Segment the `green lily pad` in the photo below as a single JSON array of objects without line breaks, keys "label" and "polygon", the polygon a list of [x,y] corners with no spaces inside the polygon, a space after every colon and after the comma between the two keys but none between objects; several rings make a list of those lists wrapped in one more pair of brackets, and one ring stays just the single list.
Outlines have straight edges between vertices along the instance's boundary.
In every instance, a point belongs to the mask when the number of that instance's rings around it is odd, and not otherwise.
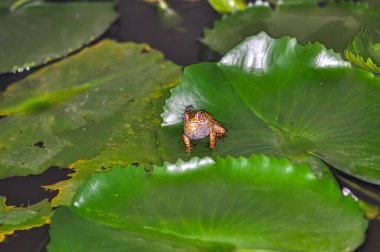
[{"label": "green lily pad", "polygon": [[[218,141],[214,154],[224,156],[228,154],[248,156],[252,153],[262,153],[272,156],[287,157],[296,162],[314,160],[310,163],[315,169],[315,160],[309,156],[316,157],[338,169],[372,183],[380,184],[380,79],[365,71],[354,69],[336,53],[317,43],[300,46],[294,38],[286,37],[279,39],[273,39],[263,32],[247,39],[228,53],[219,63],[201,63],[186,68],[178,86],[171,91],[172,96],[167,102],[163,116],[164,129],[161,137],[163,146],[164,159],[168,160],[182,148],[182,153],[176,156],[185,159],[183,143],[178,140],[182,133],[182,115],[187,105],[193,105],[195,109],[206,110],[228,129],[228,136],[224,142]],[[203,156],[211,151],[200,142],[194,149],[194,155]],[[175,134],[178,138],[170,137]]]},{"label": "green lily pad", "polygon": [[34,227],[40,226],[50,222],[51,208],[51,204],[46,199],[40,202],[31,206],[23,207],[18,207],[6,206],[5,201],[5,197],[0,197],[0,242],[4,240],[5,236],[11,234],[16,230],[20,230],[27,229]]},{"label": "green lily pad", "polygon": [[326,45],[327,48],[331,48],[338,52],[343,53],[351,39],[359,32],[361,28],[365,28],[370,31],[379,30],[380,16],[380,9],[375,9],[369,8],[367,4],[349,3],[341,3],[339,4],[329,4],[323,8],[309,4],[289,6],[287,5],[279,5],[274,11],[270,7],[262,6],[252,6],[244,11],[235,13],[215,23],[213,29],[205,29],[205,36],[201,41],[213,50],[223,54],[227,52],[248,36],[264,31],[274,38],[278,38],[285,35],[295,36],[301,44],[305,44],[309,42],[320,42]]},{"label": "green lily pad", "polygon": [[356,65],[361,68],[365,69],[374,73],[380,74],[380,43],[373,42],[373,35],[366,30],[362,30],[350,43],[345,51],[345,57],[352,63]]},{"label": "green lily pad", "polygon": [[49,62],[55,59],[60,58],[78,49],[92,41],[104,33],[110,25],[116,19],[117,15],[114,11],[114,1],[72,1],[62,2],[42,0],[36,1],[14,1],[8,0],[0,5],[0,32],[2,35],[0,39],[0,59],[0,73],[26,69]]},{"label": "green lily pad", "polygon": [[[121,144],[128,145],[132,139],[133,133],[131,129],[146,127],[154,122],[159,126],[158,115],[154,118],[148,115],[154,114],[150,99],[156,97],[160,97],[160,90],[164,89],[167,84],[177,80],[180,68],[173,63],[165,61],[162,54],[151,49],[147,46],[130,43],[121,44],[110,40],[106,40],[73,56],[42,69],[29,76],[25,79],[9,86],[0,99],[0,112],[9,116],[0,120],[0,178],[18,175],[39,174],[51,166],[67,167],[78,160],[92,159],[104,151],[113,149]],[[120,156],[109,157],[110,160],[124,160],[124,156],[119,152]],[[156,139],[151,145],[156,147]],[[92,167],[92,171],[101,167]]]},{"label": "green lily pad", "polygon": [[367,223],[359,209],[358,204],[349,196],[344,198],[334,180],[319,180],[307,164],[294,165],[286,159],[269,158],[263,155],[257,156],[253,155],[249,158],[218,158],[216,162],[209,158],[200,159],[195,158],[188,162],[179,161],[175,164],[166,164],[162,167],[155,167],[152,176],[146,175],[143,167],[116,168],[107,173],[94,174],[78,191],[70,208],[62,207],[55,212],[50,232],[51,240],[48,251],[71,251],[75,248],[79,251],[113,251],[120,249],[127,251],[299,251],[352,251],[362,243]]},{"label": "green lily pad", "polygon": [[160,127],[160,122],[159,117],[166,98],[168,98],[169,90],[167,88],[162,90],[163,94],[158,97],[152,97],[148,98],[148,92],[146,100],[137,101],[123,109],[113,117],[107,120],[113,122],[106,130],[112,132],[111,136],[107,144],[107,148],[99,153],[94,158],[86,160],[79,160],[71,164],[70,168],[74,169],[75,173],[70,175],[72,178],[45,187],[48,189],[59,190],[58,195],[52,201],[53,206],[66,205],[70,204],[73,196],[81,184],[85,181],[95,172],[101,172],[116,166],[126,166],[132,164],[137,165],[142,164],[147,168],[151,167],[155,164],[159,164],[163,163],[160,151],[158,147],[157,131]]}]

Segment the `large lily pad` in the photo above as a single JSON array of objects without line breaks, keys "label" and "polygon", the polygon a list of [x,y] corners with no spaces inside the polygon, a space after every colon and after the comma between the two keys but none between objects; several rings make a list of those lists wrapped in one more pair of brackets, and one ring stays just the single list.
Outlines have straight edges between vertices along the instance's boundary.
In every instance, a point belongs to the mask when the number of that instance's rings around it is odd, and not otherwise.
[{"label": "large lily pad", "polygon": [[20,207],[6,206],[5,201],[5,197],[0,197],[0,242],[4,240],[5,236],[11,234],[16,230],[20,230],[27,229],[34,227],[40,226],[50,222],[51,208],[51,204],[46,199],[40,202],[31,206],[24,207]]},{"label": "large lily pad", "polygon": [[213,29],[205,29],[205,37],[201,40],[212,49],[222,54],[226,53],[240,42],[246,37],[264,31],[273,37],[278,38],[285,35],[295,36],[301,44],[305,44],[309,42],[320,42],[326,45],[327,48],[331,48],[341,53],[343,53],[349,42],[362,28],[372,31],[379,30],[380,18],[380,9],[370,9],[367,4],[349,3],[341,3],[339,4],[329,4],[323,8],[311,4],[289,6],[285,5],[280,5],[273,11],[270,7],[262,6],[255,6],[248,8],[244,11],[233,14],[215,23]]},{"label": "large lily pad", "polygon": [[[7,117],[0,120],[0,176],[5,177],[40,173],[52,165],[71,168],[75,170],[70,179],[46,187],[50,189],[59,189],[59,195],[53,199],[53,206],[70,203],[73,195],[79,186],[95,172],[103,171],[116,165],[127,165],[135,163],[142,163],[148,166],[151,163],[162,163],[161,156],[157,147],[157,131],[160,127],[159,115],[168,93],[168,87],[175,85],[179,74],[179,67],[170,62],[164,60],[163,55],[147,46],[130,43],[120,44],[111,40],[106,40],[69,58],[49,66],[33,74],[26,79],[12,85],[0,96],[0,109]],[[5,235],[15,230],[29,228],[44,224],[40,221],[49,220],[50,211],[28,211],[34,218],[24,224],[3,226]],[[13,215],[29,209],[12,209],[8,210],[9,214],[4,215],[3,223],[13,222]],[[31,209],[38,209],[41,205],[33,205]],[[46,209],[51,210],[50,202]],[[20,216],[15,220],[20,221]]]},{"label": "large lily pad", "polygon": [[[163,116],[165,128],[162,139],[167,160],[184,145],[176,139],[170,138],[171,134],[180,137],[182,129],[182,114],[188,105],[208,111],[228,129],[228,136],[226,140],[218,143],[215,151],[216,155],[250,155],[250,153],[263,153],[276,156],[286,156],[296,162],[311,160],[312,166],[319,165],[310,155],[314,156],[347,173],[373,183],[380,184],[380,79],[365,71],[353,69],[349,63],[341,59],[340,55],[328,50],[321,44],[308,44],[304,46],[299,45],[294,38],[286,37],[276,40],[263,33],[247,39],[228,53],[219,63],[203,63],[187,67],[180,81],[180,85],[172,90],[172,96],[167,102]],[[193,154],[200,156],[210,152],[205,146],[197,145]],[[187,157],[183,153],[181,158]]]},{"label": "large lily pad", "polygon": [[72,251],[73,247],[78,251],[113,251],[120,249],[127,251],[307,251],[351,251],[361,244],[367,224],[355,201],[350,197],[343,197],[334,180],[319,180],[306,164],[294,165],[286,159],[269,158],[261,155],[248,158],[218,158],[216,162],[209,158],[200,159],[195,158],[188,162],[179,161],[173,165],[167,163],[162,167],[155,167],[152,176],[146,175],[143,167],[116,168],[107,173],[96,174],[83,185],[75,196],[71,208],[61,207],[54,215],[50,232],[51,242],[48,246],[48,251]]},{"label": "large lily pad", "polygon": [[[94,158],[103,151],[112,149],[122,143],[127,145],[130,139],[124,138],[129,130],[134,127],[143,128],[155,121],[158,125],[158,116],[144,120],[149,115],[153,113],[150,98],[161,96],[159,90],[169,83],[176,81],[179,73],[179,68],[171,62],[165,61],[162,54],[149,48],[145,45],[137,45],[132,43],[120,44],[111,40],[106,40],[96,45],[84,50],[78,54],[47,67],[12,85],[3,93],[0,99],[0,112],[9,116],[0,120],[0,178],[18,175],[38,174],[52,166],[66,167],[79,160]],[[124,160],[124,155],[113,157],[112,160]],[[156,146],[156,140],[151,144]]]},{"label": "large lily pad", "polygon": [[36,1],[23,1],[9,0],[0,5],[0,32],[2,35],[0,39],[0,73],[26,68],[36,66],[64,56],[80,48],[84,45],[92,41],[105,32],[112,22],[116,19],[117,15],[114,11],[114,1],[71,1],[63,2],[42,0]]}]

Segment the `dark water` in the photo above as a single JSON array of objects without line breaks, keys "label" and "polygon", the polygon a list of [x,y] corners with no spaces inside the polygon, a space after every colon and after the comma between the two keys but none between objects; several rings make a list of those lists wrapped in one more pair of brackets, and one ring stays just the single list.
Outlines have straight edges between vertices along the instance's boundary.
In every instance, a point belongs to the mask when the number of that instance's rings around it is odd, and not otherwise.
[{"label": "dark water", "polygon": [[[203,27],[211,27],[213,21],[220,18],[211,8],[206,0],[170,1],[171,5],[184,18],[180,30],[165,29],[160,24],[154,7],[139,0],[122,0],[116,9],[120,14],[119,20],[115,22],[102,38],[107,37],[122,41],[144,42],[163,52],[166,58],[180,65],[184,66],[208,59],[215,59],[215,55],[206,49],[197,40],[202,37]],[[0,180],[0,195],[7,196],[7,204],[19,206],[24,204],[33,204],[45,198],[51,199],[57,192],[46,192],[39,186],[50,184],[67,178],[68,171],[55,168],[50,168],[41,175],[22,177],[16,177]],[[6,241],[0,245],[0,251],[46,251],[45,247],[49,240],[48,230],[50,226],[46,225],[41,227],[19,232],[7,237]],[[380,221],[371,221],[367,232],[366,243],[357,251],[364,252],[371,252],[380,251]],[[16,74],[8,74],[0,75],[0,91],[5,89],[8,84],[23,78],[35,70]],[[380,186],[371,185],[346,176],[361,186],[380,195]],[[356,195],[365,200],[379,204],[358,191],[351,189]],[[341,185],[346,186],[341,180]],[[340,176],[344,176],[336,170]]]}]

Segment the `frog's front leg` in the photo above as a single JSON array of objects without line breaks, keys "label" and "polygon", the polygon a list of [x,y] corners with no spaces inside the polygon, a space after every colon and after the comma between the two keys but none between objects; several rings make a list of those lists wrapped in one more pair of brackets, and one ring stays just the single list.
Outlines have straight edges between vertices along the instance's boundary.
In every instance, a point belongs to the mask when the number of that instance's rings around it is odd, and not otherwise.
[{"label": "frog's front leg", "polygon": [[209,149],[211,150],[215,148],[216,143],[216,139],[217,135],[215,131],[214,131],[212,127],[210,127],[209,132],[210,130],[209,134],[210,132],[210,138]]},{"label": "frog's front leg", "polygon": [[190,140],[184,133],[182,136],[182,139],[185,145],[185,152],[187,153],[191,152],[191,147]]}]

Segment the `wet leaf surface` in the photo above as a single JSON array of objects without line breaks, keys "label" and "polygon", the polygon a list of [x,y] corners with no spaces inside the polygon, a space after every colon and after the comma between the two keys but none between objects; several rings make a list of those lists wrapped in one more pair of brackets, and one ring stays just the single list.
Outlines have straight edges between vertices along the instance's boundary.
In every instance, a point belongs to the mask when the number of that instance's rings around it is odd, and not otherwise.
[{"label": "wet leaf surface", "polygon": [[[162,54],[149,48],[145,45],[138,45],[131,43],[121,44],[110,40],[106,40],[69,58],[47,67],[12,85],[3,93],[0,99],[0,112],[10,115],[0,120],[1,139],[0,158],[0,178],[18,175],[38,174],[52,166],[68,167],[72,163],[81,160],[92,159],[104,151],[111,149],[121,143],[128,144],[128,139],[122,138],[128,135],[133,137],[135,132],[128,132],[134,127],[134,131],[149,125],[158,118],[149,117],[152,111],[150,98],[159,97],[161,91],[167,83],[175,82],[179,73],[179,68],[173,64],[164,60]],[[65,100],[61,100],[62,96],[57,95],[61,99],[55,99],[56,94],[70,90]],[[35,106],[30,104],[37,100],[43,100],[47,106]],[[123,160],[123,156],[119,156],[118,160]]]},{"label": "wet leaf surface", "polygon": [[227,52],[248,36],[264,31],[274,38],[278,38],[282,36],[289,35],[297,38],[301,44],[305,44],[309,42],[322,42],[327,48],[331,48],[338,52],[343,53],[349,42],[359,32],[361,28],[365,28],[371,31],[379,30],[380,16],[380,10],[369,8],[366,4],[352,3],[343,3],[338,4],[329,4],[323,8],[320,8],[316,5],[309,4],[289,6],[285,5],[280,5],[274,10],[268,7],[262,6],[255,6],[248,8],[244,11],[238,12],[219,21],[215,21],[213,29],[205,29],[205,37],[201,40],[213,50],[223,54]]},{"label": "wet leaf surface", "polygon": [[113,9],[115,1],[48,1],[44,0],[40,1],[22,1],[8,0],[0,5],[0,31],[3,35],[0,39],[0,73],[20,70],[40,65],[62,57],[78,49],[92,41],[104,33],[117,16]]},{"label": "wet leaf surface", "polygon": [[209,158],[200,159],[195,158],[188,162],[179,161],[175,164],[166,164],[161,167],[155,167],[152,175],[148,176],[142,167],[116,168],[109,172],[96,174],[83,184],[75,196],[71,207],[62,207],[57,210],[53,218],[49,251],[71,251],[74,247],[79,251],[113,251],[117,249],[139,251],[246,251],[256,250],[307,251],[351,251],[361,244],[367,224],[357,204],[350,196],[343,197],[334,179],[319,180],[307,164],[294,165],[286,159],[269,158],[263,155],[257,156],[253,155],[249,158],[218,158],[216,162]]},{"label": "wet leaf surface", "polygon": [[[100,154],[84,160],[78,160],[70,165],[70,166],[76,170],[76,173],[72,179],[66,184],[57,184],[51,187],[59,188],[61,193],[54,201],[57,205],[62,204],[69,204],[73,195],[79,186],[95,171],[104,171],[119,164],[122,165],[127,165],[131,163],[136,166],[140,164],[144,164],[149,166],[151,162],[162,163],[162,158],[157,152],[157,150],[148,144],[142,148],[140,143],[148,143],[151,141],[157,141],[156,133],[154,139],[150,134],[152,129],[157,130],[156,127],[160,124],[159,120],[149,121],[153,117],[157,119],[160,112],[156,112],[163,106],[163,102],[167,96],[167,92],[166,87],[159,92],[155,92],[152,97],[148,99],[146,103],[134,103],[137,101],[131,98],[130,102],[136,104],[136,106],[132,106],[133,109],[137,109],[136,114],[140,111],[144,112],[143,120],[146,120],[147,129],[135,138],[130,146],[136,147],[136,152],[129,148],[127,142],[130,143],[129,141],[125,141],[112,139],[112,143],[108,144],[106,150],[102,150]],[[34,115],[34,113],[39,113],[40,110],[50,110],[58,105],[60,106],[71,101],[77,95],[93,88],[96,88],[96,83],[93,83],[92,80],[87,80],[88,82],[73,88],[70,87],[64,90],[50,90],[48,94],[45,96],[38,92],[29,99],[25,96],[24,102],[7,103],[7,109],[12,108],[12,109],[5,112],[13,116],[23,116],[25,117]],[[103,243],[102,237],[107,236],[112,240],[118,240],[119,236],[115,235],[113,228],[109,233],[102,225],[102,230],[94,240],[100,243],[92,243],[86,245],[92,245],[104,248],[104,244],[111,245],[106,248],[114,248],[109,242]],[[183,155],[183,147],[180,141],[181,130],[174,125],[174,135],[167,131],[163,132],[169,135],[168,143],[172,145],[173,141],[169,138],[175,139],[178,144],[178,151],[170,159]],[[197,151],[202,150],[203,156],[208,155],[216,156],[217,151],[215,152],[209,152],[206,146],[208,141],[204,141],[198,144],[193,154],[196,154]],[[70,223],[78,224],[85,229],[89,227],[88,237],[93,237],[94,233],[91,232],[93,226],[89,225],[85,227],[81,224],[82,218],[74,214],[71,216]],[[105,130],[110,129],[118,131],[118,132],[111,136],[124,135],[127,139],[131,136],[121,130],[119,130],[121,125],[115,125],[115,127],[108,127],[105,123],[103,128],[100,129]],[[130,112],[132,110],[126,109],[125,111],[117,110],[121,113],[116,112],[111,122],[117,124],[116,121],[128,120],[127,118],[123,118],[124,113]],[[315,167],[320,167],[319,171],[327,171],[326,174],[330,174],[324,165],[318,159],[311,157],[312,161],[308,160],[309,163],[315,162],[316,163]],[[32,144],[26,143],[31,146],[42,149],[47,148],[48,145],[44,142],[36,139],[36,141]],[[157,106],[158,110],[152,107],[152,114],[147,113],[146,109],[139,110],[139,105],[143,106]],[[138,131],[143,129],[136,124],[126,126],[126,127]],[[141,153],[144,155],[151,153],[150,157],[136,156],[137,152]],[[55,99],[55,95],[59,98],[61,94],[67,94],[67,96],[60,100]],[[164,150],[163,149],[160,144],[155,142],[160,152]],[[163,247],[163,251],[169,251],[169,247],[165,244]],[[34,120],[26,120],[25,123],[34,123]],[[77,136],[82,136],[82,132],[78,129]],[[156,242],[155,248],[162,249]],[[29,157],[33,157],[35,152],[30,153]],[[94,126],[94,135],[96,135],[96,126]],[[0,143],[0,154],[3,147]],[[4,3],[5,4],[3,0],[0,4],[1,7]],[[87,130],[87,126],[84,128],[83,132]],[[127,156],[122,155],[127,152]],[[36,226],[41,225],[36,222]],[[125,246],[122,242],[120,246]],[[326,176],[317,176],[320,178]],[[43,216],[47,217],[48,213]],[[29,228],[33,226],[33,225],[26,227]],[[41,118],[41,122],[45,121]],[[128,150],[131,152],[129,156]],[[22,219],[22,215],[18,215]],[[148,251],[152,251],[151,247]],[[82,142],[83,139],[78,139]],[[138,145],[138,140],[141,140]],[[219,142],[217,147],[220,147]],[[40,156],[43,157],[46,153]],[[90,123],[86,121],[87,125]],[[127,131],[130,133],[134,131]],[[146,147],[147,151],[144,153]],[[130,158],[134,156],[137,158]],[[120,115],[119,119],[116,118]],[[119,234],[122,232],[120,229]],[[14,2],[12,0],[8,2]],[[0,108],[3,108],[1,104]],[[77,150],[73,150],[74,153]],[[1,224],[4,221],[0,221]],[[9,124],[11,127],[12,123]],[[314,168],[314,173],[316,172]],[[125,238],[123,233],[123,238]],[[80,234],[84,235],[85,233]]]},{"label": "wet leaf surface", "polygon": [[[264,33],[247,39],[228,53],[219,63],[201,63],[186,68],[178,86],[171,91],[172,95],[167,102],[163,116],[163,143],[164,159],[169,161],[172,156],[188,159],[187,154],[174,155],[184,144],[169,136],[173,135],[180,136],[182,129],[182,115],[187,105],[193,105],[195,109],[201,109],[209,112],[228,129],[228,136],[224,142],[218,141],[214,154],[224,156],[228,154],[248,156],[252,153],[263,153],[273,156],[285,156],[296,162],[308,160],[314,169],[316,157],[338,169],[372,183],[380,184],[380,144],[379,139],[380,119],[380,81],[369,73],[351,68],[349,63],[341,59],[340,55],[326,49],[320,44],[299,45],[296,40],[288,37],[273,39]],[[200,142],[194,149],[193,156],[204,156],[211,151]]]}]

